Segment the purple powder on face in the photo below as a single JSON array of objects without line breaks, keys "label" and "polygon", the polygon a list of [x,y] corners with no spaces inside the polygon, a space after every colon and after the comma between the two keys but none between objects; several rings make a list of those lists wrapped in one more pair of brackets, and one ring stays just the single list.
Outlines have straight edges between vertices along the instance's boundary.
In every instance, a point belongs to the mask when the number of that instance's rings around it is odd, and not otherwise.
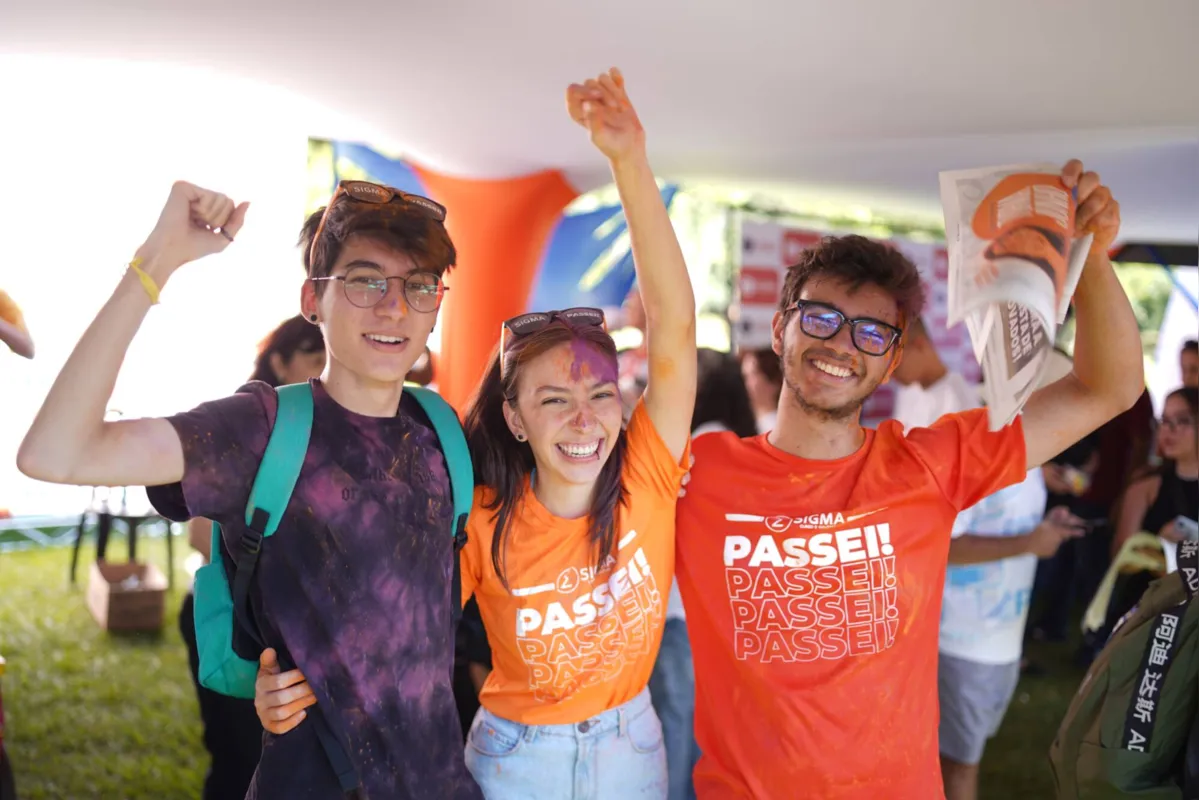
[{"label": "purple powder on face", "polygon": [[575,338],[570,342],[570,347],[572,359],[570,376],[572,381],[579,381],[591,378],[595,379],[597,383],[617,382],[618,371],[616,362],[595,345],[583,339]]}]

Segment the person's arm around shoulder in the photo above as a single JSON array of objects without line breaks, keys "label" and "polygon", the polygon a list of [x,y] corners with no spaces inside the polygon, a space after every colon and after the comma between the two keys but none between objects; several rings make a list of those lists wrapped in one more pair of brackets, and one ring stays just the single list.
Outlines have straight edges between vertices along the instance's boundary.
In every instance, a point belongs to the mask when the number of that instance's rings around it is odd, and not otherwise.
[{"label": "person's arm around shoulder", "polygon": [[571,117],[590,132],[592,142],[608,159],[627,219],[639,289],[646,314],[648,361],[648,381],[644,399],[651,422],[676,461],[682,458],[688,441],[696,391],[696,302],[684,258],[646,154],[644,131],[625,90],[623,76],[614,69],[594,80],[570,86],[567,97]]},{"label": "person's arm around shoulder", "polygon": [[242,227],[247,204],[236,206],[226,196],[179,181],[173,187],[155,228],[137,253],[132,265],[68,358],[19,449],[17,467],[29,477],[47,482],[82,485],[160,485],[180,481],[184,472],[184,452],[177,432],[165,418],[105,422],[105,411],[127,350],[160,289],[181,265],[223,250]]},{"label": "person's arm around shoulder", "polygon": [[1135,405],[1143,390],[1143,355],[1139,330],[1135,316],[1107,254],[1120,229],[1120,206],[1096,173],[1083,171],[1082,164],[1074,159],[1063,168],[1062,179],[1067,189],[1077,189],[1076,231],[1095,235],[1074,296],[1077,330],[1072,372],[1032,394],[1022,413],[1028,468],[1039,466],[1109,420]]}]

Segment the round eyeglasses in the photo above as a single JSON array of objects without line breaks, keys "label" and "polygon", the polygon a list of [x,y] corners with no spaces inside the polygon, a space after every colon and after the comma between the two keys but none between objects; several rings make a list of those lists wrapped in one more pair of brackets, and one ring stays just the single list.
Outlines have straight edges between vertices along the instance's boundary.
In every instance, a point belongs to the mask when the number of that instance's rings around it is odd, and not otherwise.
[{"label": "round eyeglasses", "polygon": [[387,296],[389,281],[399,281],[405,300],[411,310],[423,313],[430,313],[438,309],[448,288],[444,286],[439,275],[426,271],[415,271],[404,276],[387,276],[377,269],[370,267],[356,267],[349,270],[345,275],[311,278],[313,282],[332,281],[341,282],[346,299],[352,304],[361,308],[371,308],[377,305]]},{"label": "round eyeglasses", "polygon": [[862,353],[873,356],[884,356],[895,344],[903,333],[900,329],[882,321],[870,318],[849,319],[837,308],[821,303],[806,301],[798,301],[790,309],[799,311],[801,331],[810,337],[822,340],[833,339],[846,324],[850,325],[852,343]]}]

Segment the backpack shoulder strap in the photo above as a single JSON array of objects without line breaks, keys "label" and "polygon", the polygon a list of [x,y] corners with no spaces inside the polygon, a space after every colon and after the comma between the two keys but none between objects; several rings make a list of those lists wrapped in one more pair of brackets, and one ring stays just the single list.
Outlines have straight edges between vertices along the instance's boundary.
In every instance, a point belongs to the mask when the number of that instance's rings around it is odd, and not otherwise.
[{"label": "backpack shoulder strap", "polygon": [[456,545],[460,536],[465,543],[465,523],[473,503],[474,485],[474,474],[469,450],[461,424],[455,411],[439,394],[423,387],[406,386],[405,390],[412,394],[431,421],[438,437],[450,477],[455,519],[454,532]]},{"label": "backpack shoulder strap", "polygon": [[246,506],[246,525],[264,537],[271,536],[275,531],[290,499],[301,470],[310,439],[313,415],[313,400],[311,387],[306,383],[283,386],[276,389],[278,404],[275,421]]},{"label": "backpack shoulder strap", "polygon": [[1178,571],[1181,577],[1183,585],[1188,597],[1193,599],[1199,592],[1199,541],[1186,540],[1178,544],[1176,556]]},{"label": "backpack shoulder strap", "polygon": [[432,423],[443,453],[450,479],[454,518],[452,530],[453,542],[453,559],[451,589],[451,616],[452,632],[456,633],[462,609],[461,596],[461,569],[459,553],[467,542],[466,525],[473,502],[474,486],[474,473],[469,450],[460,421],[455,411],[439,394],[423,387],[406,385],[404,389],[412,394]]},{"label": "backpack shoulder strap", "polygon": [[[263,539],[274,533],[287,506],[302,468],[311,433],[313,406],[311,388],[307,383],[284,386],[277,389],[278,405],[275,421],[249,496],[245,512],[246,527],[236,552],[231,552],[237,566],[231,586],[231,596],[236,620],[243,631],[261,646],[262,642],[250,614],[248,598],[250,584],[255,571]],[[218,544],[218,537],[214,529],[214,544]],[[214,558],[220,552],[213,550]]]}]

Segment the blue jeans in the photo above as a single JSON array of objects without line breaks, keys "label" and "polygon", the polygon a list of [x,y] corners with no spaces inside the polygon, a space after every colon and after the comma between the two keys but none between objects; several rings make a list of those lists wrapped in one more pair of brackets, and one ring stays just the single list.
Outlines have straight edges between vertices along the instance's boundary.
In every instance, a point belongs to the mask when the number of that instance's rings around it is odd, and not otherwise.
[{"label": "blue jeans", "polygon": [[666,747],[666,756],[669,775],[669,800],[696,800],[692,775],[699,756],[699,748],[694,735],[695,683],[692,655],[685,620],[676,618],[666,620],[660,651],[649,682],[653,705],[661,721]]},{"label": "blue jeans", "polygon": [[466,765],[488,800],[620,800],[638,798],[661,800],[667,796],[667,773],[661,726],[650,701],[647,689],[623,705],[579,723],[548,725],[526,725],[501,718],[481,707],[468,735],[465,757]]}]

